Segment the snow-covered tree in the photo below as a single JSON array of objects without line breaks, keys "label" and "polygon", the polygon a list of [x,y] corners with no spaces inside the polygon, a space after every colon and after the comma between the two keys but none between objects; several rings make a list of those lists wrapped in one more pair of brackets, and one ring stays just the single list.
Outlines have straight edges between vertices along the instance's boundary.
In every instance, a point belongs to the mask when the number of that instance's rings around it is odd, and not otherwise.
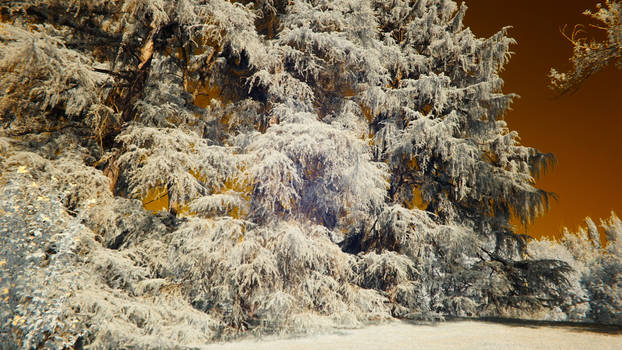
[{"label": "snow-covered tree", "polygon": [[[2,286],[11,300],[1,312],[3,333],[15,347],[117,347],[154,348],[191,346],[252,331],[257,334],[308,331],[329,327],[349,327],[392,317],[434,317],[446,315],[508,315],[563,303],[568,265],[561,260],[525,258],[524,238],[511,231],[511,214],[527,223],[546,208],[550,194],[535,187],[533,179],[553,158],[523,145],[502,119],[514,95],[503,94],[499,73],[509,56],[510,40],[505,29],[487,39],[476,38],[461,22],[467,7],[448,0],[393,1],[314,1],[136,0],[34,0],[0,3],[0,113],[0,175],[2,206]],[[168,211],[146,210],[155,200]]]},{"label": "snow-covered tree", "polygon": [[597,322],[612,323],[622,324],[622,222],[613,212],[611,216],[608,220],[600,222],[603,228],[607,239],[607,243],[601,250],[599,265],[592,268],[591,275],[587,281],[586,285],[590,298],[590,310],[588,314],[589,318]]},{"label": "snow-covered tree", "polygon": [[390,196],[394,203],[406,203],[412,200],[414,189],[418,189],[428,211],[436,214],[446,222],[460,222],[485,234],[496,235],[500,238],[509,231],[509,218],[512,213],[527,223],[546,208],[550,194],[534,187],[533,178],[553,160],[551,155],[542,154],[535,149],[521,146],[516,132],[509,130],[502,118],[514,96],[501,93],[502,81],[498,74],[510,56],[509,47],[513,40],[505,36],[506,28],[487,39],[477,39],[468,28],[463,28],[462,21],[466,8],[464,4],[459,10],[451,2],[419,1],[416,6],[409,7],[407,2],[393,8],[382,4],[381,23],[387,33],[386,41],[401,50],[391,55],[392,61],[387,64],[391,84],[369,91],[368,102],[372,114],[378,158],[387,160],[392,169]]},{"label": "snow-covered tree", "polygon": [[563,310],[567,318],[577,320],[586,320],[592,322],[622,324],[622,303],[622,245],[620,241],[622,234],[622,221],[612,212],[610,218],[606,220],[601,220],[601,226],[604,232],[605,241],[601,241],[601,235],[595,223],[589,218],[585,219],[586,227],[580,227],[578,232],[571,233],[567,230],[559,242],[544,239],[530,242],[528,248],[529,254],[535,258],[546,259],[554,258],[564,260],[573,268],[573,272],[569,274],[570,286],[569,300],[565,303]]},{"label": "snow-covered tree", "polygon": [[592,18],[598,24],[591,24],[587,27],[603,31],[604,40],[591,39],[586,36],[591,32],[584,26],[577,24],[569,34],[563,34],[572,44],[573,54],[570,60],[572,67],[569,72],[559,72],[555,69],[551,69],[549,76],[551,80],[551,88],[562,94],[576,91],[585,80],[605,67],[612,65],[622,70],[622,2],[615,0],[606,0],[604,4],[598,3],[595,11],[586,10],[584,14]]},{"label": "snow-covered tree", "polygon": [[[438,226],[431,231],[388,230],[383,227],[408,227],[406,215],[382,215],[357,230],[354,250],[386,249],[398,251],[416,260],[421,255],[407,245],[428,246],[432,269],[424,273],[431,283],[438,283],[437,300],[428,305],[429,309],[447,313],[477,314],[492,305],[502,309],[527,303],[530,309],[544,300],[555,302],[565,281],[561,274],[568,268],[563,262],[523,260],[525,238],[513,233],[510,220],[513,214],[526,223],[545,210],[552,195],[535,187],[533,178],[555,160],[552,156],[521,145],[516,132],[509,130],[503,118],[514,96],[503,93],[499,72],[510,56],[509,47],[514,41],[507,37],[505,28],[488,39],[479,39],[461,23],[467,6],[447,1],[388,2],[376,1],[374,7],[381,32],[384,78],[356,96],[369,123],[374,159],[384,161],[389,166],[390,180],[387,204],[418,216],[429,215]],[[397,236],[384,243],[376,241],[386,234]],[[549,271],[533,280],[533,271]],[[457,312],[457,301],[464,302],[464,311]],[[541,298],[538,294],[545,291],[555,298]],[[412,234],[424,237],[423,241],[407,237]]]},{"label": "snow-covered tree", "polygon": [[[575,300],[568,303],[565,311],[569,318],[582,319],[602,323],[622,323],[620,316],[622,309],[622,280],[621,275],[622,254],[620,240],[622,225],[619,218],[613,212],[609,219],[600,223],[605,232],[606,241],[601,242],[600,234],[596,225],[590,218],[586,218],[586,226],[575,233],[565,232],[561,243],[536,241],[530,244],[529,250],[534,252],[533,256],[539,258],[550,256],[566,261],[575,270],[570,275],[571,295]],[[572,44],[573,54],[570,60],[572,67],[569,72],[561,73],[554,69],[550,70],[551,88],[562,94],[578,90],[584,81],[602,69],[611,65],[622,70],[622,2],[615,0],[607,0],[603,4],[597,3],[595,11],[586,10],[584,14],[592,19],[597,24],[581,25],[575,26],[569,35],[563,34]],[[591,39],[587,36],[591,33],[589,28],[600,31],[603,39]]]}]

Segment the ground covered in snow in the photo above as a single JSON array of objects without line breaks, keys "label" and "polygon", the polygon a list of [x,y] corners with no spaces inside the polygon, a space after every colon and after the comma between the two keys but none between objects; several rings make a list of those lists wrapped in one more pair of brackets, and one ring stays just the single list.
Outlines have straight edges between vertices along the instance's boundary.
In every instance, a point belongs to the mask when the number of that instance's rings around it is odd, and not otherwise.
[{"label": "ground covered in snow", "polygon": [[260,350],[264,349],[303,350],[312,349],[375,350],[388,349],[463,350],[584,350],[588,349],[601,350],[622,350],[622,328],[606,327],[576,326],[561,324],[530,322],[509,322],[453,321],[433,324],[415,324],[404,322],[396,322],[371,326],[362,329],[344,330],[329,334],[287,339],[270,338],[259,341],[251,340],[209,346],[208,349]]}]

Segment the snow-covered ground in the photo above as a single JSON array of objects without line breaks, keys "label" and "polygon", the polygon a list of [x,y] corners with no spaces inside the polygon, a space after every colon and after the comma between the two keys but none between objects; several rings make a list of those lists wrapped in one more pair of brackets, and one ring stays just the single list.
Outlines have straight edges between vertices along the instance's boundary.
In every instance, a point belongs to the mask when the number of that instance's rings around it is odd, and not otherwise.
[{"label": "snow-covered ground", "polygon": [[504,324],[475,321],[459,321],[457,322],[445,322],[432,325],[418,325],[400,322],[371,326],[363,329],[345,330],[336,333],[289,339],[278,339],[274,338],[257,341],[246,340],[239,342],[211,345],[208,349],[239,350],[286,349],[297,350],[319,349],[370,350],[393,349],[458,350],[609,350],[622,350],[622,332],[595,332],[585,328],[554,326],[556,327],[528,324]]}]

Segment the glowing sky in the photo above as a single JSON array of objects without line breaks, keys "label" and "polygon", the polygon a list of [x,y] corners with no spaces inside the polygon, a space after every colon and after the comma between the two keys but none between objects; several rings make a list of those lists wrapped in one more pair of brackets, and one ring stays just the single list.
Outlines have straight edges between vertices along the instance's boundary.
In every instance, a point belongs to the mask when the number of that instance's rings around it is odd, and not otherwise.
[{"label": "glowing sky", "polygon": [[557,236],[563,227],[569,227],[573,232],[587,215],[597,222],[601,218],[607,218],[612,210],[622,217],[622,71],[611,67],[588,79],[578,92],[572,95],[557,97],[548,87],[547,73],[552,66],[566,72],[570,66],[568,62],[571,52],[571,45],[560,33],[560,28],[567,24],[570,30],[576,23],[594,23],[581,13],[587,9],[594,9],[598,0],[545,0],[539,1],[511,0],[467,0],[468,9],[465,22],[477,36],[489,36],[504,26],[514,26],[508,34],[519,42],[512,49],[515,53],[501,76],[505,81],[504,91],[516,93],[522,97],[513,104],[513,109],[505,116],[510,128],[518,131],[524,144],[557,155],[558,165],[538,180],[538,187],[559,194],[559,201],[553,203],[550,212],[527,228],[527,233],[537,237],[542,235]]}]

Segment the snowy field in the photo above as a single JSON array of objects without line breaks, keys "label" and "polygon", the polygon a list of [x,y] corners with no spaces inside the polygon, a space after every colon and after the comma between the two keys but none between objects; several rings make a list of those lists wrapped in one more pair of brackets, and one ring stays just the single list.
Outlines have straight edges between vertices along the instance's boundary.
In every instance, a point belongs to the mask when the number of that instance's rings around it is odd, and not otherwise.
[{"label": "snowy field", "polygon": [[276,349],[291,350],[331,349],[356,350],[407,349],[420,350],[533,350],[622,350],[622,333],[620,329],[595,331],[585,327],[551,326],[524,323],[507,324],[473,321],[440,322],[434,325],[418,325],[401,322],[372,326],[362,329],[346,330],[331,334],[289,339],[265,339],[261,341],[245,341],[208,346],[207,349],[248,350]]}]

